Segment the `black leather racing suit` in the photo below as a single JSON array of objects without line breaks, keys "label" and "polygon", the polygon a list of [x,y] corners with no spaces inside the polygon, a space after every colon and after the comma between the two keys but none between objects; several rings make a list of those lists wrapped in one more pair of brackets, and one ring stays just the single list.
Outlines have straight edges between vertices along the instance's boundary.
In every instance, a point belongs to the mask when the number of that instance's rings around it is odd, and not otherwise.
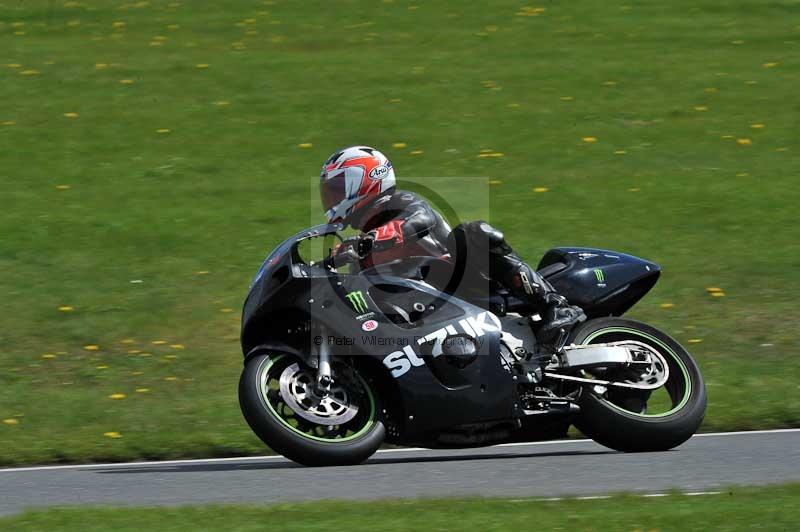
[{"label": "black leather racing suit", "polygon": [[[513,295],[526,302],[543,317],[541,329],[544,334],[551,329],[555,331],[565,325],[571,325],[586,318],[578,307],[569,307],[565,299],[557,294],[554,288],[518,256],[504,238],[504,234],[483,221],[462,223],[452,230],[443,217],[418,195],[404,191],[396,191],[379,198],[369,207],[347,222],[364,233],[362,237],[370,240],[361,267],[367,267],[404,257],[417,256],[449,257],[454,263],[459,256],[466,259],[467,267],[477,266],[477,273],[501,284]],[[551,338],[539,338],[545,342]]]}]

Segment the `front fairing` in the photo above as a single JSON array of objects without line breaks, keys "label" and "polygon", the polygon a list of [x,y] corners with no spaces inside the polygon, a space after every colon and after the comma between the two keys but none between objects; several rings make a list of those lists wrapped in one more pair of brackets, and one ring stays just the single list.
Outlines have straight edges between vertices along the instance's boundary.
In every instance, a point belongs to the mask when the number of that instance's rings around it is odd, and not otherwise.
[{"label": "front fairing", "polygon": [[[303,239],[323,236],[336,232],[337,226],[322,225],[293,235],[276,248],[264,262],[253,282],[244,307],[242,325],[242,346],[245,356],[265,345],[294,354],[313,367],[320,342],[328,342],[334,355],[368,357],[385,369],[388,378],[393,380],[407,417],[406,435],[421,434],[448,426],[507,418],[513,416],[513,388],[510,374],[500,363],[500,328],[492,330],[491,323],[500,323],[490,312],[443,293],[424,283],[387,275],[341,274],[313,264],[305,264],[296,252],[297,243]],[[437,370],[429,340],[443,333],[449,334],[472,334],[478,336],[478,354],[474,363],[456,376]],[[301,324],[309,324],[301,332],[293,330]],[[415,307],[426,309],[416,314],[411,313]],[[490,325],[481,331],[476,324]]]}]

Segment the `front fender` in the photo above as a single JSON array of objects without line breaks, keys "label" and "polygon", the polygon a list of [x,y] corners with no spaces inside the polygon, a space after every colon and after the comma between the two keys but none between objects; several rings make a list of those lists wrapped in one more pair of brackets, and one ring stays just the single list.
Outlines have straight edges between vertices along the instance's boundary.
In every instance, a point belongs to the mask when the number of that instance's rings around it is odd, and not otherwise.
[{"label": "front fender", "polygon": [[303,353],[296,348],[284,342],[278,341],[268,341],[254,347],[245,354],[244,359],[244,364],[246,365],[250,359],[258,355],[279,352],[296,356],[310,366],[315,367],[316,363],[314,357],[309,353]]}]

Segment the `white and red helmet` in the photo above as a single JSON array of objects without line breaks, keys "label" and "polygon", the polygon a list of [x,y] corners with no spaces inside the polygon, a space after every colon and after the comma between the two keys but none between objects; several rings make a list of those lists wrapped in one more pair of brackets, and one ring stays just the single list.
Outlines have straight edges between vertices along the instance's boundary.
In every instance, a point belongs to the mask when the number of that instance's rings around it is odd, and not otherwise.
[{"label": "white and red helmet", "polygon": [[377,198],[393,189],[397,183],[391,162],[378,150],[365,146],[352,146],[335,152],[323,165],[320,182],[320,192],[322,204],[329,223],[344,221],[353,213],[369,205]]}]

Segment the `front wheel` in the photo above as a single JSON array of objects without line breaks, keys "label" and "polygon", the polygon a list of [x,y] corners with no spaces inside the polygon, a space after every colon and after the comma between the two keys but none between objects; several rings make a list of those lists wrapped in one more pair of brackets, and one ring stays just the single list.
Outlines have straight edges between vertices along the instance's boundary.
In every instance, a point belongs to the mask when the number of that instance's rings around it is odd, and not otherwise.
[{"label": "front wheel", "polygon": [[361,463],[374,453],[384,441],[385,429],[379,418],[378,398],[372,385],[353,368],[342,364],[334,364],[335,380],[328,394],[320,394],[316,389],[316,376],[314,371],[292,356],[281,354],[258,355],[247,361],[239,382],[239,397],[242,413],[255,434],[273,450],[298,463],[313,466],[348,465]]},{"label": "front wheel", "polygon": [[[644,323],[622,318],[601,318],[586,322],[572,333],[572,343],[581,345],[625,341],[638,342],[657,352],[668,365],[668,378],[660,388],[650,391],[614,387],[586,386],[580,397],[581,411],[574,425],[587,436],[607,447],[624,452],[664,451],[682,444],[696,432],[704,417],[707,402],[705,386],[697,364],[682,346],[666,334]],[[624,382],[629,375],[619,375],[617,380]]]}]

